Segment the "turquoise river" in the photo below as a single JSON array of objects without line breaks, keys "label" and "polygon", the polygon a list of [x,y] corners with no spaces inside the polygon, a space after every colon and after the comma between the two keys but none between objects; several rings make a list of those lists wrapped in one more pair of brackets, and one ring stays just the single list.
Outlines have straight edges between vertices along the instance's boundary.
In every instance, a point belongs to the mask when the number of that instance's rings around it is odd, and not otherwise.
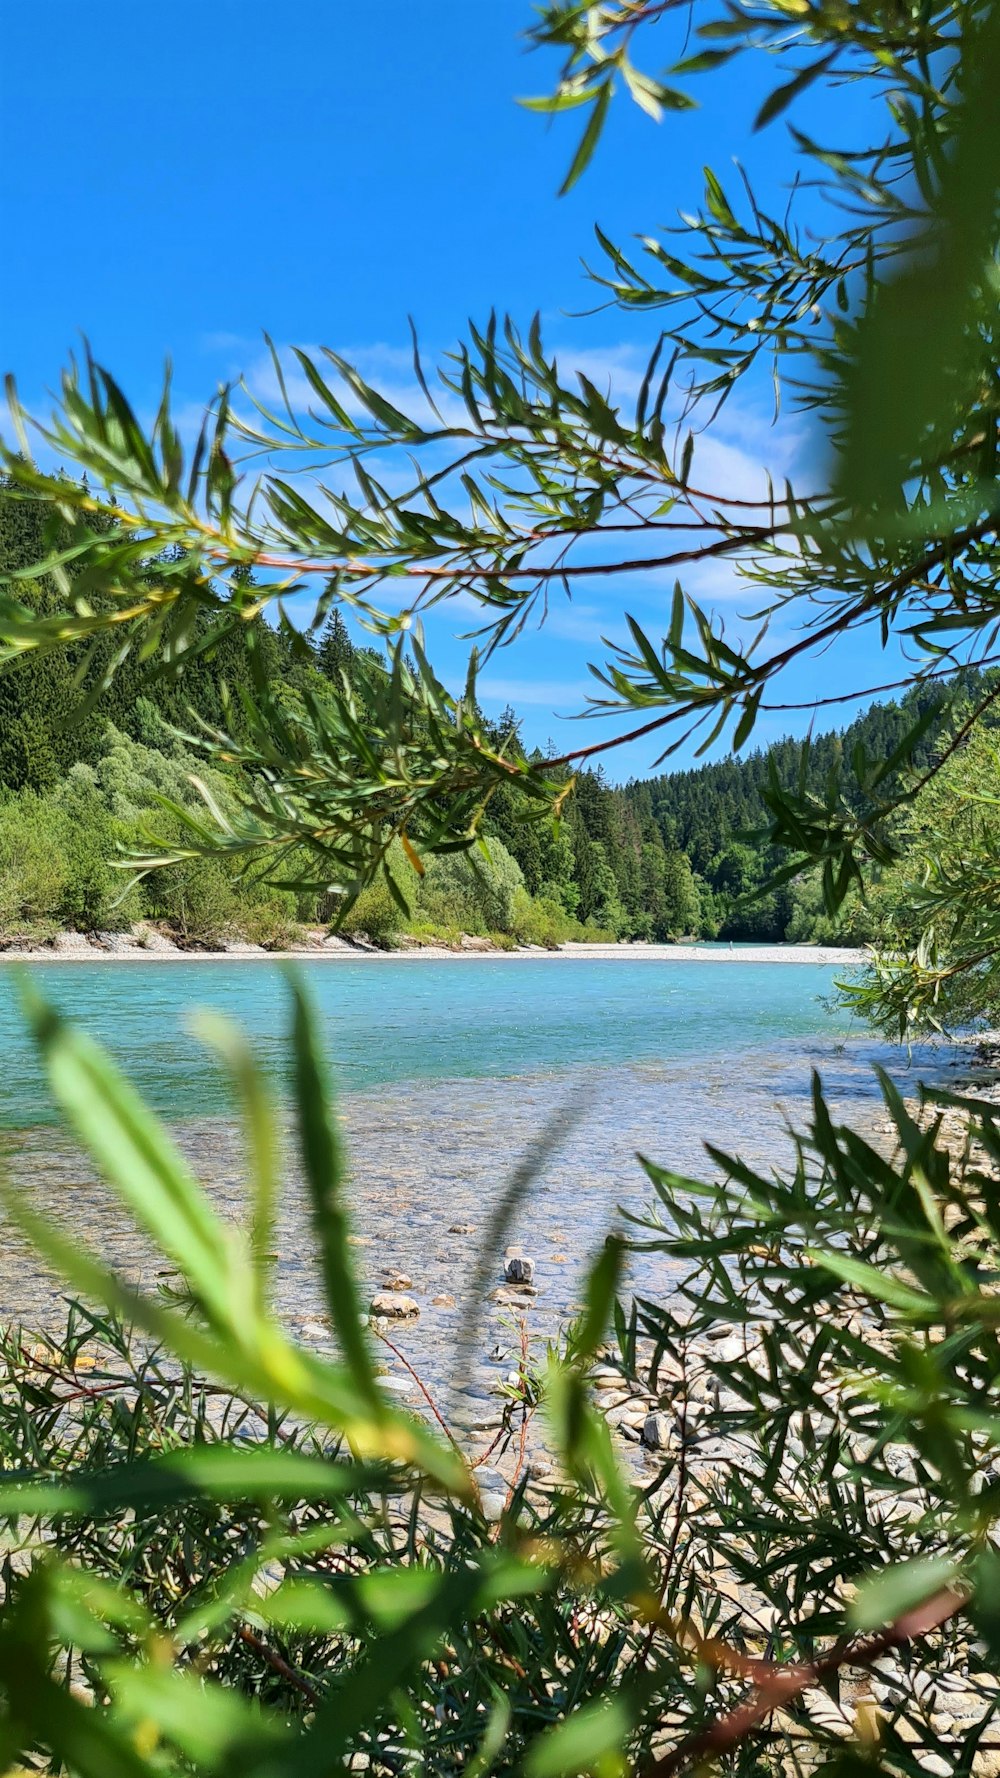
[{"label": "turquoise river", "polygon": [[[549,1334],[573,1311],[582,1262],[612,1224],[619,1206],[640,1211],[652,1197],[636,1151],[690,1176],[709,1170],[703,1139],[757,1162],[779,1162],[788,1150],[786,1123],[806,1117],[811,1069],[820,1069],[837,1114],[863,1129],[883,1121],[870,1064],[880,1059],[909,1086],[916,1076],[901,1053],[877,1044],[829,1008],[838,971],[832,964],[756,962],[749,950],[736,958],[698,961],[563,957],[308,960],[297,965],[317,1005],[351,1157],[350,1187],[358,1265],[368,1292],[403,1272],[421,1313],[398,1337],[426,1374],[439,1379],[464,1322],[482,1322],[484,1349],[501,1349],[513,1307],[492,1295],[502,1281],[503,1251],[491,1256],[490,1293],[482,1303],[469,1301],[469,1282],[489,1213],[519,1157],[548,1118],[565,1112],[565,1139],[532,1189],[509,1235],[535,1258],[537,1295],[524,1303],[533,1332]],[[288,1077],[288,991],[282,965],[258,960],[34,963],[26,967],[36,986],[101,1041],[167,1121],[225,1217],[243,1217],[241,1141],[220,1070],[189,1028],[192,1007],[210,1006],[242,1022],[281,1100]],[[9,1174],[49,1214],[146,1287],[155,1287],[170,1266],[144,1246],[60,1127],[19,1008],[16,970],[0,970],[0,1125]],[[287,1317],[323,1345],[322,1305],[312,1270],[292,1130],[287,1132],[276,1294]],[[0,1313],[48,1325],[62,1313],[56,1285],[9,1229],[0,1245]],[[662,1258],[645,1255],[635,1261],[633,1284],[645,1292],[671,1289]],[[918,1058],[923,1072],[947,1073],[963,1059],[929,1051]],[[487,1360],[475,1387],[490,1388]]]}]

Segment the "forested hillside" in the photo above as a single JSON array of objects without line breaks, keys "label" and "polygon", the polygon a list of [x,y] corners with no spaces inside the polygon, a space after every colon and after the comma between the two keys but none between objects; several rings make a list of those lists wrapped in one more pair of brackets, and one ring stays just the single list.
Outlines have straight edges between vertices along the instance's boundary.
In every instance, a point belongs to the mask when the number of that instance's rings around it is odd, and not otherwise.
[{"label": "forested hillside", "polygon": [[[824,914],[817,880],[804,879],[762,896],[756,891],[782,865],[784,854],[748,839],[766,825],[767,813],[763,796],[772,774],[784,788],[798,784],[803,771],[803,749],[800,741],[784,738],[768,748],[630,784],[623,794],[645,832],[652,830],[663,847],[680,849],[689,862],[698,887],[703,932],[729,938],[863,940],[872,934],[870,914],[858,901],[847,904],[835,926]],[[926,683],[909,691],[902,700],[874,703],[843,730],[818,735],[810,742],[804,776],[804,788],[821,797],[830,774],[860,750],[874,763],[890,759],[921,716],[929,716],[927,728],[912,750],[912,767],[918,773],[932,763],[941,741],[945,687]],[[990,676],[972,671],[962,677],[969,700],[980,698]],[[849,769],[842,778],[845,795],[851,801],[852,776]]]},{"label": "forested hillside", "polygon": [[[0,675],[0,937],[129,926],[140,919],[164,923],[185,942],[203,943],[238,934],[276,946],[288,941],[297,925],[332,919],[337,903],[334,895],[276,887],[215,857],[149,874],[125,894],[122,860],[145,849],[148,832],[169,838],[180,829],[179,808],[196,806],[195,773],[223,809],[239,801],[239,770],[206,769],[195,740],[199,720],[239,737],[244,701],[254,699],[254,671],[280,686],[289,708],[346,675],[360,702],[385,670],[376,651],[355,647],[336,612],[311,640],[289,627],[261,626],[254,663],[235,633],[215,640],[186,668],[182,690],[162,665],[152,674],[131,655],[103,690],[101,685],[115,646],[111,636],[14,660]],[[522,792],[502,786],[491,798],[484,827],[491,855],[435,857],[420,881],[400,853],[394,869],[412,911],[406,921],[383,884],[365,890],[347,925],[385,938],[403,924],[419,934],[449,938],[469,930],[549,945],[573,937],[664,939],[686,935],[795,940],[862,936],[857,908],[831,928],[809,882],[753,896],[782,857],[749,840],[765,819],[761,793],[771,769],[788,785],[800,775],[801,745],[786,739],[771,749],[615,788],[598,771],[579,774],[558,828],[534,818]],[[943,695],[925,686],[899,703],[876,704],[841,735],[827,734],[812,743],[807,780],[818,791],[839,755],[862,743],[871,758],[887,758],[917,714]],[[0,494],[0,576],[16,594],[18,568],[47,554],[39,507]],[[507,710],[491,732],[515,750],[520,746],[516,711]],[[42,614],[62,608],[70,582],[32,595]],[[921,743],[924,760],[934,753],[933,723]]]}]

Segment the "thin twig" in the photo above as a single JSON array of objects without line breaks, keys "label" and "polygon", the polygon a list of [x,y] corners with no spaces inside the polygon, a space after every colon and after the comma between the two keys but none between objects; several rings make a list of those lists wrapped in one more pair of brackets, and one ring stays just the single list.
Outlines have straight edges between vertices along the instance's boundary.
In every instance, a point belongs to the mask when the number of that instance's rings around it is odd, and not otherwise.
[{"label": "thin twig", "polygon": [[946,667],[907,678],[868,687],[862,690],[793,702],[762,702],[759,707],[760,711],[775,712],[811,710],[858,701],[890,691],[912,688],[929,682],[956,677],[970,667],[979,672],[986,667],[1000,662],[1000,654],[987,654],[977,661],[962,663],[951,663]]},{"label": "thin twig", "polygon": [[430,1392],[417,1371],[405,1355],[388,1337],[383,1331],[376,1329],[377,1336],[388,1348],[401,1363],[416,1383],[438,1423],[455,1450],[462,1455],[459,1443],[436,1404]]},{"label": "thin twig", "polygon": [[269,1666],[297,1691],[315,1705],[321,1701],[322,1694],[302,1675],[289,1665],[279,1653],[268,1646],[255,1632],[245,1625],[239,1625],[236,1632],[238,1639],[251,1648],[264,1659]]},{"label": "thin twig", "polygon": [[887,1629],[860,1643],[842,1637],[826,1655],[811,1663],[748,1663],[756,1675],[753,1690],[746,1700],[705,1728],[685,1738],[674,1750],[649,1763],[645,1778],[671,1778],[697,1761],[727,1753],[742,1743],[774,1710],[788,1705],[792,1700],[844,1666],[867,1667],[888,1650],[926,1636],[965,1608],[969,1594],[949,1585],[929,1600],[895,1620]]},{"label": "thin twig", "polygon": [[[790,528],[791,520],[766,526],[745,526],[739,531],[698,546],[656,557],[617,560],[608,563],[592,562],[570,563],[563,561],[496,568],[475,562],[442,565],[419,561],[406,564],[398,554],[387,554],[386,559],[373,562],[353,559],[314,561],[259,550],[252,558],[254,566],[302,575],[319,575],[350,580],[381,580],[389,570],[410,579],[506,583],[517,578],[538,581],[635,573],[699,563],[774,539]],[[212,559],[229,560],[232,552],[212,547],[206,552]],[[566,549],[577,539],[578,533],[569,533]],[[713,528],[705,521],[700,522],[707,528]]]},{"label": "thin twig", "polygon": [[[883,588],[875,589],[858,598],[850,607],[815,630],[810,631],[756,667],[749,667],[739,685],[728,686],[716,696],[699,700],[706,708],[714,708],[723,696],[736,697],[766,683],[801,655],[846,632],[856,622],[869,618],[906,591],[911,582],[998,527],[998,514],[992,513],[968,529],[935,545],[920,562],[894,576]],[[544,762],[547,769],[579,761],[644,737],[676,720],[688,708],[678,704],[659,717],[623,734],[572,751]]]},{"label": "thin twig", "polygon": [[[519,1384],[522,1394],[521,1408],[522,1412],[518,1453],[512,1478],[508,1487],[503,1509],[504,1515],[510,1509],[524,1466],[528,1428],[534,1409],[528,1405],[528,1373],[529,1341],[525,1318],[522,1314],[518,1319],[520,1340]],[[499,1522],[494,1532],[493,1541],[499,1536]]]},{"label": "thin twig", "polygon": [[[688,1399],[687,1354],[685,1350],[681,1382],[681,1401],[678,1427],[680,1444],[677,1471],[677,1479],[671,1532],[665,1556],[663,1581],[660,1593],[660,1614],[664,1610],[667,1591],[671,1578],[683,1519],[688,1471],[687,1456],[687,1423]],[[647,1666],[651,1647],[658,1625],[655,1618],[650,1624],[637,1660],[637,1666],[640,1672]]]}]

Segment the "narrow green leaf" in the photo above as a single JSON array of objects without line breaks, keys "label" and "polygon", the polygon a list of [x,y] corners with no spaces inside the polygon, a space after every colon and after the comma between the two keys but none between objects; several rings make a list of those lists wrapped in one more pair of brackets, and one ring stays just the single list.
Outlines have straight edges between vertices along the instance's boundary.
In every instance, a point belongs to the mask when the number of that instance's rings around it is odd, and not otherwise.
[{"label": "narrow green leaf", "polygon": [[65,1022],[26,978],[21,979],[21,994],[35,1038],[44,1059],[53,1093],[77,1134],[114,1190],[170,1257],[181,1266],[208,1310],[221,1320],[230,1321],[235,1306],[232,1294],[234,1247],[168,1133],[106,1055],[87,1036]]},{"label": "narrow green leaf", "polygon": [[830,70],[840,55],[839,46],[828,55],[808,63],[788,82],[774,89],[760,107],[754,122],[754,130],[760,130],[785,110],[793,101]]},{"label": "narrow green leaf", "polygon": [[849,1255],[825,1249],[806,1248],[804,1253],[808,1259],[879,1301],[883,1301],[907,1313],[932,1321],[941,1318],[941,1308],[934,1298],[917,1291],[897,1280],[892,1274],[853,1258]]},{"label": "narrow green leaf", "polygon": [[952,1557],[920,1558],[893,1566],[864,1578],[850,1607],[849,1616],[852,1627],[864,1631],[872,1630],[893,1622],[901,1616],[928,1601],[958,1578],[958,1570]]},{"label": "narrow green leaf", "polygon": [[602,132],[611,98],[611,79],[609,75],[597,91],[588,120],[567,174],[559,191],[559,197],[566,195],[576,183],[590,162]]},{"label": "narrow green leaf", "polygon": [[242,1102],[245,1140],[249,1164],[252,1197],[251,1250],[259,1281],[258,1303],[262,1312],[267,1310],[267,1279],[273,1240],[278,1171],[277,1124],[274,1107],[263,1076],[257,1065],[245,1034],[230,1019],[204,1011],[192,1021],[195,1032],[214,1048],[227,1065]]},{"label": "narrow green leaf", "polygon": [[343,1195],[346,1168],[341,1142],[332,1115],[332,1090],[320,1060],[319,1041],[311,1008],[301,984],[293,977],[293,1039],[296,1085],[296,1100],[302,1158],[312,1206],[313,1225],[318,1240],[327,1301],[343,1355],[357,1388],[378,1414],[383,1405],[371,1352],[361,1324],[361,1307],[350,1262],[347,1238],[349,1227]]},{"label": "narrow green leaf", "polygon": [[222,1444],[169,1453],[162,1457],[90,1473],[80,1469],[66,1479],[0,1471],[0,1516],[35,1516],[47,1518],[69,1514],[105,1515],[130,1510],[155,1511],[198,1499],[249,1500],[335,1501],[388,1486],[387,1471],[376,1466],[342,1463],[283,1448],[242,1449]]}]

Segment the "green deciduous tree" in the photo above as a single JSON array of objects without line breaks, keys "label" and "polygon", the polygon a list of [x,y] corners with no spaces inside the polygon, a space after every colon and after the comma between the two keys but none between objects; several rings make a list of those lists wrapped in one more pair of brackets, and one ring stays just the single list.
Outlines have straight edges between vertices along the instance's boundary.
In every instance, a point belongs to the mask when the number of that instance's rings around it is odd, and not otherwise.
[{"label": "green deciduous tree", "polygon": [[976,1023],[995,1024],[1000,1013],[1000,730],[986,723],[978,725],[898,820],[902,859],[883,875],[870,898],[875,956],[865,976],[849,993],[850,1002],[880,1026],[898,1037],[926,1029],[956,1029]]}]

